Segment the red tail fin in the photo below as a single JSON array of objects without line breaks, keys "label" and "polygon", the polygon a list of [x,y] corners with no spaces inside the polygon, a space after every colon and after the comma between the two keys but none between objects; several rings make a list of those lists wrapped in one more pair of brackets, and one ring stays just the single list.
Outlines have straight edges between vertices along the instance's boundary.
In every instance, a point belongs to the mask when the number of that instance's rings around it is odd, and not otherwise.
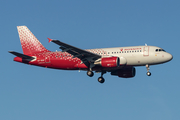
[{"label": "red tail fin", "polygon": [[21,44],[23,51],[24,54],[29,55],[35,53],[44,52],[48,52],[50,51],[46,49],[38,40],[26,26],[17,26],[18,31],[21,43]]}]

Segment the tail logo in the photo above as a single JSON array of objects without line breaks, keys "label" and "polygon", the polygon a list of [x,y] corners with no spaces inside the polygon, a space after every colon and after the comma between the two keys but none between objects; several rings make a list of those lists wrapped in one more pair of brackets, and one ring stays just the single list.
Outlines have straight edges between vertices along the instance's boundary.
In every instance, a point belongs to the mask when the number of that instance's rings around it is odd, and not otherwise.
[{"label": "tail logo", "polygon": [[44,52],[48,52],[48,51],[39,41],[33,34],[26,26],[19,26],[17,27],[19,35],[19,36],[21,43],[21,44],[23,51],[24,54],[31,55],[34,53]]}]

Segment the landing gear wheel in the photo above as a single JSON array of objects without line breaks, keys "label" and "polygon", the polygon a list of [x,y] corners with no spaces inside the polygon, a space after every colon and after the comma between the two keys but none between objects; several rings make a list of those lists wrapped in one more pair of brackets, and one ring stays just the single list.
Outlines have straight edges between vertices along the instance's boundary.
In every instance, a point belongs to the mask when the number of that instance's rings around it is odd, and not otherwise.
[{"label": "landing gear wheel", "polygon": [[91,71],[87,71],[87,75],[90,77],[91,77],[95,74]]},{"label": "landing gear wheel", "polygon": [[151,76],[151,72],[149,72],[150,69],[148,64],[146,65],[147,73],[146,72],[147,76]]},{"label": "landing gear wheel", "polygon": [[105,82],[105,79],[103,77],[99,77],[98,80],[98,82],[103,83]]},{"label": "landing gear wheel", "polygon": [[148,74],[146,75],[151,76],[151,73],[149,72],[146,73]]}]

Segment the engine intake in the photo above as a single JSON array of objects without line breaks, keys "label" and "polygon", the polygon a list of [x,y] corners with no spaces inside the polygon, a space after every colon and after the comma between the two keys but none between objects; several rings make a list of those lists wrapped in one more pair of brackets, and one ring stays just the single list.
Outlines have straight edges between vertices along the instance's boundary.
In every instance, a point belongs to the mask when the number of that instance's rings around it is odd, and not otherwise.
[{"label": "engine intake", "polygon": [[120,61],[119,57],[108,57],[99,59],[97,61],[96,60],[94,64],[97,65],[101,65],[103,67],[118,67],[120,65]]}]

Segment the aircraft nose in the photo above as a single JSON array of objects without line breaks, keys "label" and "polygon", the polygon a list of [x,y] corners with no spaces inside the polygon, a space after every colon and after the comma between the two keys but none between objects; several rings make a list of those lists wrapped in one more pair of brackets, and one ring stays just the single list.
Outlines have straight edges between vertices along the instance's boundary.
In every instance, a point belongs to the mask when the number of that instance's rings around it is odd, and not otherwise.
[{"label": "aircraft nose", "polygon": [[169,53],[168,52],[166,56],[167,60],[167,61],[171,61],[173,58],[173,56]]}]

